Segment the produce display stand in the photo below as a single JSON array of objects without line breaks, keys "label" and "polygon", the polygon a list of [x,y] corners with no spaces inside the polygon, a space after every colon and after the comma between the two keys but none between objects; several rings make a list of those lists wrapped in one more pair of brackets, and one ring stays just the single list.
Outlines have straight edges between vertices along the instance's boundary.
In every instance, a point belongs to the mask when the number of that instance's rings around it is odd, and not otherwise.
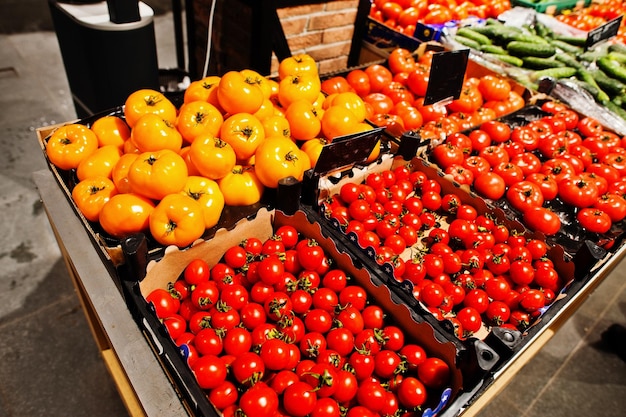
[{"label": "produce display stand", "polygon": [[180,416],[188,414],[177,393],[133,319],[118,289],[94,247],[85,229],[49,170],[34,172],[33,178],[38,189],[67,268],[88,322],[97,347],[127,409],[130,416]]},{"label": "produce display stand", "polygon": [[[131,416],[170,416],[193,415],[178,389],[156,356],[163,347],[149,345],[148,339],[137,326],[119,290],[92,243],[90,237],[80,221],[53,175],[48,169],[34,173],[33,177],[46,211],[93,335],[105,363]],[[580,290],[567,299],[566,303],[536,332],[525,341],[524,346],[497,368],[459,410],[447,410],[446,415],[474,416],[510,382],[521,368],[533,358],[621,260],[626,250],[626,246],[623,241],[616,250],[597,262]]]},{"label": "produce display stand", "polygon": [[[33,177],[65,263],[99,351],[125,405],[130,416],[217,416],[213,406],[197,383],[178,347],[174,345],[145,298],[144,288],[140,290],[139,282],[153,284],[154,280],[144,279],[148,257],[126,252],[125,242],[116,241],[113,247],[95,230],[72,203],[69,188],[59,170],[51,166],[50,170],[35,171]],[[486,338],[450,339],[444,333],[452,331],[433,317],[424,317],[411,292],[399,293],[394,287],[396,283],[385,279],[377,265],[348,248],[346,236],[333,233],[313,206],[309,213],[310,193],[321,190],[319,172],[336,173],[345,165],[334,165],[327,170],[310,170],[301,183],[294,184],[300,193],[289,201],[297,206],[300,216],[304,209],[306,219],[320,228],[313,236],[334,242],[337,256],[357,260],[353,267],[371,275],[372,282],[360,278],[359,283],[374,284],[376,293],[386,285],[391,294],[389,300],[396,304],[405,304],[393,309],[413,309],[415,324],[409,328],[422,335],[427,322],[432,327],[428,329],[447,341],[445,358],[451,359],[449,346],[454,346],[464,353],[448,361],[457,365],[452,397],[442,395],[440,405],[434,413],[444,417],[475,416],[512,381],[515,376],[545,345],[623,259],[626,248],[622,230],[614,242],[614,247],[606,251],[582,238],[576,251],[558,260],[569,264],[568,285],[550,307],[528,328],[521,333],[494,326]],[[215,237],[204,234],[213,251],[240,236],[233,233],[225,240],[233,225],[220,223],[215,228]],[[164,264],[166,269],[173,255],[164,246],[147,251],[160,262],[170,257]],[[244,223],[258,225],[264,216],[256,211],[236,218]],[[37,135],[43,150],[46,137],[59,125],[37,129]],[[440,175],[427,166],[421,166],[420,170],[431,178]],[[296,220],[297,225],[311,231],[301,217],[294,217],[279,223]],[[282,196],[280,186],[271,205],[277,210]],[[420,154],[412,151],[405,159],[405,153],[398,151],[395,156],[401,156],[407,161]],[[358,175],[347,175],[337,180],[354,181]],[[193,250],[208,242],[191,247],[187,255],[198,252]],[[351,155],[346,151],[335,151],[333,155]],[[448,192],[453,185],[440,183]],[[179,262],[186,257],[174,257],[174,262]],[[559,248],[569,245],[557,241]],[[347,139],[334,143],[346,145]],[[306,178],[311,171],[315,171],[312,178]],[[398,320],[406,325],[411,320]],[[323,162],[331,165],[330,157]],[[484,343],[485,349],[476,348]],[[359,166],[352,174],[364,167]]]}]

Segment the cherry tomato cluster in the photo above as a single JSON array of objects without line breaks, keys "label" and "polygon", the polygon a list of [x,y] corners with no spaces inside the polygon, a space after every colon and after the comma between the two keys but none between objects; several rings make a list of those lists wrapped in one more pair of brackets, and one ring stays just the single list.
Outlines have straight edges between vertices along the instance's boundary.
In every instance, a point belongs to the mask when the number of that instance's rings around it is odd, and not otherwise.
[{"label": "cherry tomato cluster", "polygon": [[454,20],[461,20],[471,17],[485,18],[498,16],[503,12],[511,8],[510,0],[498,0],[489,2],[481,0],[467,0],[463,1],[449,0],[374,0],[369,13],[372,18],[389,26],[408,36],[413,36],[418,23],[439,25]]},{"label": "cherry tomato cluster", "polygon": [[507,79],[494,74],[489,74],[479,77],[467,77],[459,98],[447,104],[436,104],[424,105],[434,50],[429,50],[417,58],[405,48],[396,48],[391,52],[386,65],[373,64],[363,69],[354,69],[344,76],[336,76],[323,81],[322,90],[329,94],[345,91],[354,91],[362,98],[368,109],[368,121],[380,127],[386,127],[391,134],[398,136],[409,130],[418,131],[423,138],[442,138],[455,132],[466,130],[524,107],[525,101],[513,88]]},{"label": "cherry tomato cluster", "polygon": [[479,331],[483,322],[488,326],[507,326],[523,330],[553,301],[563,284],[551,260],[547,258],[547,246],[545,242],[534,238],[528,239],[487,215],[478,213],[474,207],[465,203],[455,194],[442,194],[441,185],[420,171],[413,171],[407,164],[390,170],[369,174],[362,183],[346,183],[340,187],[339,193],[326,202],[323,208],[328,217],[337,221],[346,234],[354,233],[361,248],[373,248],[378,264],[392,264],[394,277],[399,281],[409,280],[413,285],[413,295],[420,301],[438,318],[453,320],[458,337],[466,337]]},{"label": "cherry tomato cluster", "polygon": [[186,345],[188,364],[213,405],[225,416],[356,416],[393,415],[400,410],[409,414],[425,403],[429,395],[438,393],[450,383],[450,367],[441,359],[427,354],[419,344],[411,342],[400,327],[387,322],[383,309],[370,301],[367,292],[361,285],[352,283],[344,270],[332,267],[332,261],[315,240],[301,237],[293,226],[280,226],[266,242],[251,237],[226,250],[220,262],[212,267],[198,258],[189,264],[180,278],[167,289],[156,289],[146,296],[177,346]]},{"label": "cherry tomato cluster", "polygon": [[595,233],[607,233],[613,224],[626,218],[626,202],[624,198],[626,186],[626,160],[625,139],[607,130],[592,117],[580,117],[577,113],[561,104],[549,101],[541,106],[547,114],[524,125],[512,127],[503,121],[496,120],[484,123],[477,129],[467,134],[457,133],[448,137],[445,142],[432,149],[432,157],[439,166],[461,184],[470,184],[481,195],[492,200],[506,199],[510,208],[518,211],[529,228],[540,231],[547,235],[555,235],[561,228],[562,222],[557,209],[551,210],[550,205],[558,201],[575,211],[576,220],[587,231]]},{"label": "cherry tomato cluster", "polygon": [[[556,19],[578,29],[589,31],[609,22],[617,17],[626,13],[626,7],[623,1],[619,0],[605,0],[601,2],[593,2],[589,6],[555,16]],[[624,44],[626,40],[626,22],[622,21],[615,40]]]}]

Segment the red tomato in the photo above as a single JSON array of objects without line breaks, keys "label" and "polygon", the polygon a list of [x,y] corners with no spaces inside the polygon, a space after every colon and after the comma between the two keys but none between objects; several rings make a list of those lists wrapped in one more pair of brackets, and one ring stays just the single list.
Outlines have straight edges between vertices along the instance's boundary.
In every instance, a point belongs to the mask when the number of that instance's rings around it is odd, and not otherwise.
[{"label": "red tomato", "polygon": [[538,185],[530,181],[520,181],[511,185],[506,193],[507,199],[513,207],[521,212],[523,212],[531,207],[539,207],[543,205],[544,199],[541,189]]},{"label": "red tomato", "polygon": [[523,219],[526,225],[532,230],[541,232],[547,235],[554,235],[560,230],[561,222],[557,214],[550,210],[544,207],[532,207],[523,212]]},{"label": "red tomato", "polygon": [[612,223],[611,219],[607,213],[597,208],[583,208],[578,212],[576,216],[582,227],[591,232],[598,233],[605,233],[610,230]]},{"label": "red tomato", "polygon": [[506,185],[504,179],[496,173],[492,172],[486,172],[475,176],[474,187],[478,193],[484,197],[494,200],[498,200],[504,196],[506,189]]}]

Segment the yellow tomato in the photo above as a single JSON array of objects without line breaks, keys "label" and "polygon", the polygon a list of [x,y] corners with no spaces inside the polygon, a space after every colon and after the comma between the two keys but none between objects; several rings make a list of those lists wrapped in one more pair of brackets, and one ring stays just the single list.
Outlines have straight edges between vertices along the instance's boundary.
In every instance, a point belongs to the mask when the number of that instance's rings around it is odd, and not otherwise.
[{"label": "yellow tomato", "polygon": [[177,129],[175,124],[167,120],[156,114],[149,113],[140,117],[131,131],[131,140],[140,152],[156,151],[163,149],[169,149],[175,152],[179,152],[182,146],[183,140],[181,133]]},{"label": "yellow tomato", "polygon": [[238,113],[232,115],[225,120],[220,131],[220,138],[224,141],[231,145],[235,152],[237,159],[242,161],[247,159],[254,154],[256,149],[265,138],[264,128],[260,120],[253,115],[248,113]]},{"label": "yellow tomato", "polygon": [[200,203],[188,196],[181,194],[169,194],[160,201],[151,214],[149,220],[149,226],[151,234],[156,241],[163,245],[174,245],[181,248],[188,246],[203,235],[205,230],[203,214]]},{"label": "yellow tomato", "polygon": [[304,99],[312,103],[318,100],[321,89],[321,82],[318,76],[304,73],[303,74],[293,75],[289,75],[282,79],[279,84],[278,100],[283,108],[288,108],[289,104],[300,99]]},{"label": "yellow tomato", "polygon": [[126,140],[130,139],[130,129],[124,120],[119,117],[111,115],[107,115],[97,119],[91,126],[91,130],[96,134],[100,147],[107,145],[114,145],[122,149]]},{"label": "yellow tomato", "polygon": [[202,208],[205,227],[210,228],[217,224],[222,213],[225,203],[224,195],[221,191],[217,182],[207,178],[199,176],[189,176],[186,184],[181,193],[186,195],[197,201]]},{"label": "yellow tomato", "polygon": [[274,113],[274,106],[273,102],[269,99],[264,99],[263,103],[257,112],[254,113],[254,116],[261,120],[261,121],[268,117],[270,117],[275,114]]},{"label": "yellow tomato", "polygon": [[92,222],[98,222],[102,208],[107,201],[112,197],[118,193],[113,181],[107,177],[97,176],[83,180],[76,184],[72,190],[72,198],[80,212],[83,214],[86,219]]},{"label": "yellow tomato", "polygon": [[199,170],[197,168],[193,163],[190,156],[190,152],[191,148],[189,144],[188,146],[184,146],[179,153],[183,158],[184,159],[187,166],[189,176],[196,176],[201,175]]},{"label": "yellow tomato", "polygon": [[285,116],[289,123],[291,130],[291,136],[297,140],[307,140],[312,139],[318,136],[321,130],[321,120],[318,116],[318,114],[312,103],[304,99],[300,99],[291,103],[286,109]]},{"label": "yellow tomato", "polygon": [[46,154],[51,163],[62,170],[68,170],[77,168],[81,161],[98,149],[98,140],[96,134],[84,125],[80,124],[69,124],[60,127],[53,132],[46,144]]},{"label": "yellow tomato", "polygon": [[123,154],[133,154],[131,153],[137,154],[141,153],[137,147],[133,142],[133,141],[129,139],[124,143],[123,150]]},{"label": "yellow tomato", "polygon": [[139,154],[137,153],[129,153],[122,155],[115,165],[112,171],[112,180],[115,185],[117,189],[120,193],[130,193],[131,190],[128,178],[128,172],[131,165],[137,158]]},{"label": "yellow tomato", "polygon": [[316,61],[308,54],[296,54],[292,56],[284,59],[279,64],[279,77],[281,80],[290,75],[309,74],[316,76],[318,76],[318,70]]},{"label": "yellow tomato", "polygon": [[99,148],[84,159],[81,162],[78,166],[76,172],[77,178],[81,181],[89,177],[100,176],[111,178],[113,169],[121,157],[121,150],[115,145],[106,145]]},{"label": "yellow tomato", "polygon": [[270,97],[268,97],[272,100],[277,96],[279,89],[279,82],[273,79],[267,79],[267,84],[269,85],[270,89]]},{"label": "yellow tomato", "polygon": [[124,115],[127,123],[132,129],[141,116],[150,113],[156,114],[171,123],[175,123],[177,114],[177,110],[173,103],[159,91],[151,89],[140,89],[130,94],[125,101],[124,110]]},{"label": "yellow tomato", "polygon": [[133,193],[115,194],[102,207],[99,218],[100,224],[104,231],[113,237],[121,239],[140,232],[146,232],[149,228],[149,221],[150,215],[154,209],[155,205],[150,199]]},{"label": "yellow tomato", "polygon": [[225,176],[218,181],[218,184],[225,200],[225,204],[231,206],[246,206],[254,204],[260,201],[264,190],[264,186],[257,177],[254,166],[249,166],[245,167],[241,165],[237,165]]},{"label": "yellow tomato", "polygon": [[343,92],[336,95],[332,101],[332,106],[341,106],[353,112],[359,122],[363,122],[365,120],[367,111],[365,105],[364,101],[356,93],[350,92]]},{"label": "yellow tomato", "polygon": [[301,145],[301,149],[309,158],[311,166],[314,167],[316,165],[323,148],[328,142],[325,138],[315,138],[309,140],[305,142]]},{"label": "yellow tomato", "polygon": [[359,122],[358,119],[353,112],[342,106],[330,106],[324,113],[321,120],[321,131],[325,138],[331,141],[336,137],[345,135],[354,132],[356,126]]},{"label": "yellow tomato", "polygon": [[236,155],[234,150],[231,145],[224,141],[211,135],[203,135],[197,137],[190,146],[189,157],[194,166],[197,168],[201,175],[213,180],[217,180],[227,174],[236,165]]},{"label": "yellow tomato", "polygon": [[263,185],[269,188],[277,188],[279,181],[284,178],[292,176],[299,180],[303,180],[303,174],[306,167],[310,163],[304,154],[292,140],[284,137],[277,136],[265,139],[257,149],[255,153],[255,171],[257,176]]},{"label": "yellow tomato", "polygon": [[217,97],[221,106],[226,112],[231,114],[240,113],[248,113],[252,114],[259,110],[264,100],[264,96],[260,86],[253,81],[250,83],[240,71],[230,71],[222,76],[217,88]]},{"label": "yellow tomato", "polygon": [[284,136],[290,139],[291,135],[290,126],[289,122],[286,117],[278,115],[273,115],[269,117],[262,120],[262,123],[264,130],[265,137],[276,136]]},{"label": "yellow tomato", "polygon": [[269,99],[272,94],[272,86],[268,78],[264,77],[256,71],[251,69],[244,69],[239,72],[243,75],[245,81],[249,84],[254,84],[258,85],[263,93],[264,98]]},{"label": "yellow tomato", "polygon": [[187,167],[183,158],[177,153],[168,149],[164,149],[159,151],[142,153],[137,158],[129,167],[128,176],[129,184],[133,192],[158,201],[168,194],[179,193],[185,185],[188,175]]},{"label": "yellow tomato", "polygon": [[195,101],[184,103],[180,108],[176,126],[183,138],[188,143],[192,143],[195,138],[201,133],[206,132],[214,136],[218,134],[224,119],[222,114],[219,109],[207,102],[203,101]]},{"label": "yellow tomato", "polygon": [[203,101],[208,102],[214,105],[217,103],[217,92],[216,88],[220,81],[220,76],[207,76],[205,78],[191,82],[184,93],[184,103],[195,101]]},{"label": "yellow tomato", "polygon": [[319,112],[323,112],[325,103],[326,103],[327,97],[324,93],[320,92],[317,99],[313,102],[313,106],[318,113],[318,117],[321,117],[321,113]]},{"label": "yellow tomato", "polygon": [[365,162],[370,163],[376,160],[377,160],[380,155],[381,146],[381,142],[382,141],[378,140],[372,151]]}]

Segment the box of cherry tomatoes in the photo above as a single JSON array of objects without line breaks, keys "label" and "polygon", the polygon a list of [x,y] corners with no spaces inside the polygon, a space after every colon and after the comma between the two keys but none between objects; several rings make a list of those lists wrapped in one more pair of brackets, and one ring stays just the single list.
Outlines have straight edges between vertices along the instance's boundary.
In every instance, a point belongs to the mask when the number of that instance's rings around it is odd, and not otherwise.
[{"label": "box of cherry tomatoes", "polygon": [[327,229],[299,209],[292,215],[262,209],[254,217],[240,221],[233,229],[218,231],[213,239],[201,242],[187,249],[168,248],[161,259],[148,262],[145,277],[134,284],[126,281],[126,291],[134,303],[133,314],[193,414],[207,416],[244,414],[258,416],[290,415],[299,416],[313,415],[324,410],[354,416],[393,414],[400,410],[416,416],[456,415],[499,359],[498,354],[479,340],[470,347],[458,343],[425,321],[392,292],[376,274],[371,272]]}]

